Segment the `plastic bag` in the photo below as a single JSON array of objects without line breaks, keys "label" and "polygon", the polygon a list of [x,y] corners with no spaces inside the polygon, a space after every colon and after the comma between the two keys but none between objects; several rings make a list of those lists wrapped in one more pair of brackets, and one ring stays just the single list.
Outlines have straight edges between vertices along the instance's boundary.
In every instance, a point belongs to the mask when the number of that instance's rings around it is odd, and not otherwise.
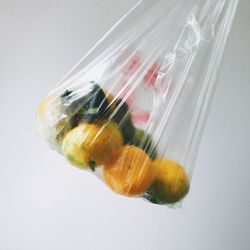
[{"label": "plastic bag", "polygon": [[216,77],[237,4],[237,0],[179,0],[171,1],[163,0],[161,1],[139,1],[93,48],[48,95],[41,103],[38,112],[38,130],[51,147],[61,153],[74,166],[94,173],[105,181],[112,190],[123,195],[142,198],[156,204],[174,204],[181,201],[188,193],[195,160],[209,106],[214,90]]}]

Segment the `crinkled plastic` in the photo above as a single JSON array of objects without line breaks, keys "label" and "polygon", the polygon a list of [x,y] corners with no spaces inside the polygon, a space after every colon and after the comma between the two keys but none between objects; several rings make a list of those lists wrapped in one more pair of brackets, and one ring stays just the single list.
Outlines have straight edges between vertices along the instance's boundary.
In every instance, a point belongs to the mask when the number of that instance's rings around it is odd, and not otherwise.
[{"label": "crinkled plastic", "polygon": [[123,195],[142,198],[156,204],[178,204],[188,193],[195,160],[206,118],[216,84],[216,77],[237,5],[238,0],[163,0],[159,1],[145,0],[137,3],[82,59],[49,94],[41,103],[38,112],[38,130],[51,147],[61,153],[74,166],[98,174],[113,191]]}]

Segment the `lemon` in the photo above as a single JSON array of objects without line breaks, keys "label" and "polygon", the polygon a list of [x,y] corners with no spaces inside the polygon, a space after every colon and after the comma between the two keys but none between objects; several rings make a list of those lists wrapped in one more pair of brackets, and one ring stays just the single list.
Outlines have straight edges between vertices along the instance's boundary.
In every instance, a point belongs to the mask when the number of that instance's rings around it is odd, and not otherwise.
[{"label": "lemon", "polygon": [[97,123],[83,123],[79,125],[68,133],[63,140],[62,145],[62,150],[64,155],[69,162],[73,165],[81,169],[85,169],[90,168],[92,171],[97,166],[103,165],[111,161],[114,157],[116,152],[123,144],[123,139],[121,134],[116,124],[112,122],[107,122],[101,121]]},{"label": "lemon", "polygon": [[53,113],[58,111],[58,108],[60,105],[56,96],[49,96],[45,98],[40,102],[38,110],[38,117],[41,121],[45,121],[52,112],[53,115]]},{"label": "lemon", "polygon": [[71,129],[71,127],[69,119],[64,113],[64,111],[61,98],[60,97],[52,96],[48,96],[42,100],[39,106],[37,115],[38,119],[38,130],[43,138],[48,142],[51,147],[51,148],[55,149],[60,152],[61,152],[61,142],[66,133]]},{"label": "lemon", "polygon": [[188,193],[189,187],[189,181],[187,176],[183,168],[176,162],[171,160],[165,159],[157,159],[152,162],[157,172],[154,182],[150,188],[144,195],[144,197],[153,203],[160,204],[170,204],[175,203],[181,200]]},{"label": "lemon", "polygon": [[128,146],[121,147],[117,152],[117,157],[111,162],[105,165],[103,173],[104,179],[109,187],[114,191],[120,194],[128,196],[132,196],[139,195],[145,192],[149,188],[153,181],[155,176],[155,169],[150,159],[146,153],[141,149],[135,146],[126,145]]},{"label": "lemon", "polygon": [[157,149],[152,140],[151,136],[141,129],[137,128],[135,131],[134,139],[132,144],[139,147],[145,151],[149,156],[151,159],[155,159],[157,156]]}]

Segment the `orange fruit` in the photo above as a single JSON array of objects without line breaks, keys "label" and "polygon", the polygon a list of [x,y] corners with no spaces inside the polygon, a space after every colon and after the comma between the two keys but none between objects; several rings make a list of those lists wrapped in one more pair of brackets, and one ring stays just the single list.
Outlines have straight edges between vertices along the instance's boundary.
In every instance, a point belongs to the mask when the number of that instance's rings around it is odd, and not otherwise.
[{"label": "orange fruit", "polygon": [[168,204],[175,203],[181,200],[188,193],[189,189],[189,182],[188,177],[184,170],[180,164],[172,160],[164,159],[157,159],[153,161],[153,165],[157,172],[156,173],[155,181],[150,188],[144,195],[144,197],[153,203],[160,204]]},{"label": "orange fruit", "polygon": [[128,146],[121,147],[117,152],[117,156],[112,163],[106,164],[103,171],[104,179],[109,187],[116,192],[120,194],[130,196],[139,195],[145,192],[149,188],[153,181],[155,176],[155,169],[152,164],[152,162],[146,153],[141,149],[135,146],[126,145]]},{"label": "orange fruit", "polygon": [[73,165],[79,168],[84,169],[90,168],[92,171],[96,167],[107,163],[111,161],[116,155],[116,150],[120,148],[123,144],[123,140],[122,135],[118,127],[115,123],[111,122],[106,123],[102,121],[97,123],[83,123],[79,125],[75,128],[68,132],[64,138],[62,144],[62,150],[64,155],[69,162]]}]

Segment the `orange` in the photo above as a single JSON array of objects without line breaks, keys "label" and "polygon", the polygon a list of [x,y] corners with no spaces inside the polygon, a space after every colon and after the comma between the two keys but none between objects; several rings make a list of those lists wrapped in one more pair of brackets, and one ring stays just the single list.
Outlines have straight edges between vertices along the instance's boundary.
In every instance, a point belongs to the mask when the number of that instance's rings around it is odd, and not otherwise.
[{"label": "orange", "polygon": [[188,193],[189,187],[189,182],[188,177],[184,170],[180,164],[172,160],[166,159],[157,159],[153,161],[153,165],[157,172],[154,182],[150,188],[143,196],[153,203],[160,204],[168,204],[175,203],[181,200]]},{"label": "orange", "polygon": [[145,192],[150,186],[155,176],[155,169],[152,164],[152,162],[146,153],[141,149],[135,146],[130,146],[128,145],[121,148],[117,151],[117,156],[113,162],[104,166],[104,179],[109,187],[116,192],[120,194],[130,196],[139,195]]},{"label": "orange", "polygon": [[62,145],[62,150],[64,155],[69,162],[73,165],[79,168],[84,169],[89,168],[92,170],[98,166],[103,165],[112,160],[116,155],[116,150],[120,148],[123,144],[123,139],[118,127],[115,123],[111,122],[105,122],[101,121],[97,123],[83,123],[78,126],[69,132],[67,134],[63,140]]}]

